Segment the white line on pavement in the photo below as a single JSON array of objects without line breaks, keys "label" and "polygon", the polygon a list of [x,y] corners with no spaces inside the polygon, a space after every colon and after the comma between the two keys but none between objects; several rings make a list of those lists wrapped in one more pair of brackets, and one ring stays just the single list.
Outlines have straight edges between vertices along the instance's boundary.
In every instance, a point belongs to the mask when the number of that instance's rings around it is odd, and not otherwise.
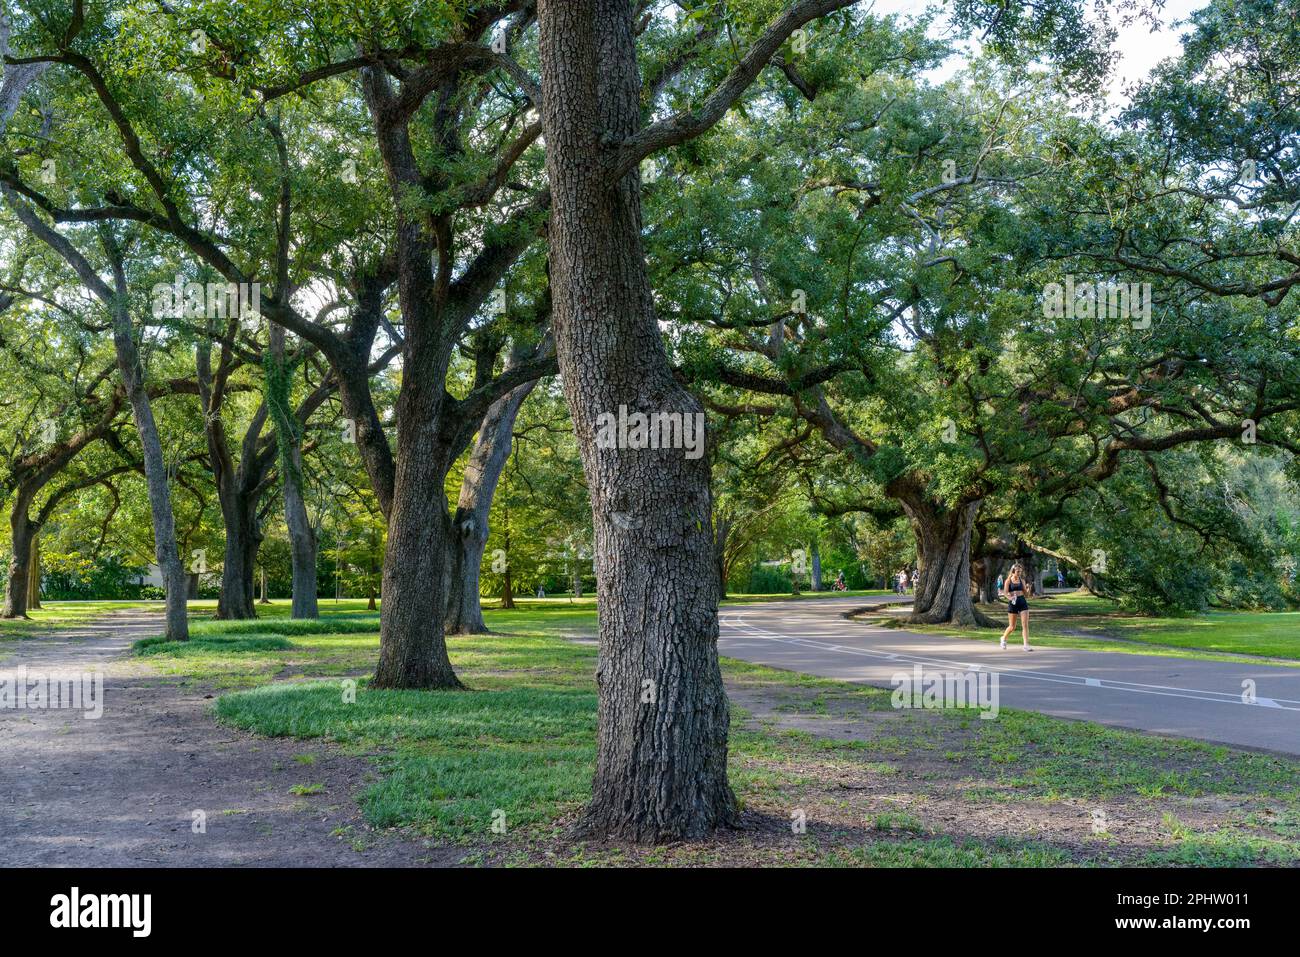
[{"label": "white line on pavement", "polygon": [[[1249,700],[1249,696],[1234,693],[1127,682],[1047,672],[1037,672],[999,666],[996,670],[998,674],[1026,679],[1119,691],[1251,706],[1261,706],[1291,711],[1300,711],[1300,701],[1288,699],[1260,698]],[[902,660],[923,664],[941,665],[969,670],[973,666],[951,660],[917,655],[881,652],[830,644],[769,631],[743,621],[738,614],[719,621],[723,627],[742,628],[749,632],[746,637],[761,638],[768,641],[893,661]]]}]

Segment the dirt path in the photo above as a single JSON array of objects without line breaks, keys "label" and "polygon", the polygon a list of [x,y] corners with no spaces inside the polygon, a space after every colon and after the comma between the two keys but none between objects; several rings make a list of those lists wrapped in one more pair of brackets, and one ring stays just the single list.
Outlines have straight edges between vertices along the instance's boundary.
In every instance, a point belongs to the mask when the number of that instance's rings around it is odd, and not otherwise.
[{"label": "dirt path", "polygon": [[[212,695],[205,689],[159,675],[128,653],[132,641],[161,631],[159,614],[124,611],[69,630],[35,638],[0,642],[0,678],[24,666],[31,672],[104,672],[104,712],[98,720],[87,720],[80,711],[0,709],[0,866],[404,866],[458,863],[467,850],[439,846],[391,832],[372,832],[360,818],[354,795],[373,778],[367,758],[344,755],[320,742],[263,739],[218,725],[211,715]],[[321,793],[299,796],[290,790],[296,785],[324,785]],[[194,811],[206,812],[206,833],[194,833]],[[309,753],[312,764],[294,759]]]}]

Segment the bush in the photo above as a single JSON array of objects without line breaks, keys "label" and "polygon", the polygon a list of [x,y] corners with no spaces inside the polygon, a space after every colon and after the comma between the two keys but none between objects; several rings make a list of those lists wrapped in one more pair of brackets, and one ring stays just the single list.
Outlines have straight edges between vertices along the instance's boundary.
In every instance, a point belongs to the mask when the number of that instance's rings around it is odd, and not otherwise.
[{"label": "bush", "polygon": [[750,568],[747,579],[741,582],[742,587],[736,589],[739,593],[760,594],[789,594],[792,589],[792,580],[788,571],[784,566],[772,566],[757,564]]},{"label": "bush", "polygon": [[44,552],[41,557],[42,567],[42,596],[50,600],[134,600],[140,598],[143,587],[139,581],[146,571],[143,567],[130,564],[119,554],[110,552],[97,558],[90,558],[77,553]]}]

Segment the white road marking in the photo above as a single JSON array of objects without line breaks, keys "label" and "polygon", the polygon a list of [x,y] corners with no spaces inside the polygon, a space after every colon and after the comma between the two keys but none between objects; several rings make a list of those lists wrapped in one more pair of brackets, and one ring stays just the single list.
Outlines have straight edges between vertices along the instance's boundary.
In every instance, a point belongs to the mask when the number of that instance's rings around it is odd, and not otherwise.
[{"label": "white road marking", "polygon": [[[1120,681],[1048,672],[1025,671],[1021,669],[998,667],[996,673],[1010,677],[1128,692],[1250,706],[1261,706],[1300,712],[1300,701],[1288,699],[1257,698],[1253,701],[1246,700],[1240,693],[1222,692]],[[719,621],[721,626],[747,629],[747,637],[759,638],[769,641],[892,661],[901,660],[924,664],[939,665],[970,670],[971,666],[950,660],[919,655],[882,652],[825,643],[769,631],[744,621],[740,614]]]}]

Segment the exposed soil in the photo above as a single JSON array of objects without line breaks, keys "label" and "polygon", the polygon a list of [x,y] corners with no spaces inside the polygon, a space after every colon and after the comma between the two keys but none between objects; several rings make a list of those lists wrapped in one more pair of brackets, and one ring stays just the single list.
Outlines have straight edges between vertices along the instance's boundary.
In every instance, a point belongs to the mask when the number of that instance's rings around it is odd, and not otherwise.
[{"label": "exposed soil", "polygon": [[[374,776],[366,757],[346,755],[324,743],[261,738],[217,724],[211,712],[214,696],[207,688],[157,675],[128,652],[131,641],[161,632],[161,615],[127,611],[64,632],[0,644],[0,671],[82,672],[99,668],[105,674],[104,714],[95,721],[69,710],[0,710],[0,866],[165,866],[169,867],[457,865],[466,854],[465,848],[448,848],[393,832],[372,830],[361,820],[355,796]],[[206,813],[206,831],[195,833],[195,811]],[[318,793],[295,795],[294,785],[315,791],[314,785],[324,785]],[[295,755],[313,755],[312,764],[295,759]]]}]

